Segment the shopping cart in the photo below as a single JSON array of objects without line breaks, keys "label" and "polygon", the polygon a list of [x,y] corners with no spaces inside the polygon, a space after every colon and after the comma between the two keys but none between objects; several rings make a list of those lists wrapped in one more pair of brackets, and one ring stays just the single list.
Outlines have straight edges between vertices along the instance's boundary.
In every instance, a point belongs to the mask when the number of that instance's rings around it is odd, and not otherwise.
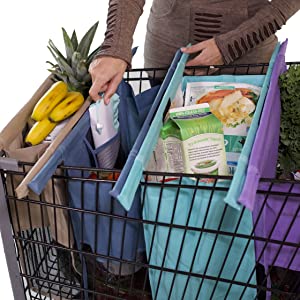
[{"label": "shopping cart", "polygon": [[[300,299],[300,272],[294,266],[299,265],[300,255],[300,183],[296,181],[261,179],[258,191],[259,199],[252,214],[253,226],[247,234],[240,230],[245,216],[250,213],[244,206],[240,211],[237,218],[228,225],[226,216],[232,208],[223,202],[218,214],[214,215],[214,195],[219,194],[226,195],[229,187],[221,183],[233,179],[226,176],[204,176],[214,180],[210,186],[198,184],[202,175],[173,174],[152,172],[144,172],[141,187],[141,209],[144,213],[143,218],[117,213],[113,201],[109,210],[101,211],[101,199],[98,193],[93,201],[98,209],[87,209],[84,204],[92,199],[85,199],[85,194],[81,192],[81,207],[73,207],[57,203],[54,195],[50,202],[41,195],[37,201],[29,196],[19,199],[14,192],[17,187],[15,177],[19,183],[27,174],[29,169],[33,164],[6,158],[4,154],[0,162],[1,181],[0,188],[1,215],[0,220],[4,248],[15,299],[176,299],[233,299],[231,291],[237,287],[239,291],[239,299],[251,299],[246,296],[252,290],[253,299],[266,299],[266,295],[272,294],[273,299]],[[93,217],[96,223],[105,219],[110,225],[108,233],[107,254],[99,253],[86,245],[79,248],[74,246],[71,238],[72,224],[70,218],[64,231],[70,240],[63,245],[58,242],[59,225],[57,219],[58,211],[70,216],[75,213],[82,220]],[[57,185],[68,186],[70,182],[79,184],[82,192],[87,184],[90,189],[100,190],[105,183],[112,190],[121,171],[61,165],[51,179],[50,184],[54,190]],[[126,72],[124,80],[132,84],[137,94],[149,88],[149,80],[166,71],[165,69],[137,69]],[[196,68],[210,74],[265,74],[269,64],[250,65],[207,67]],[[145,235],[151,233],[146,240],[148,252],[143,254],[138,249],[141,241],[137,240],[132,247],[135,251],[134,259],[126,259],[124,245],[126,238],[126,227],[134,227],[137,231],[145,230]],[[246,270],[248,278],[243,277],[243,256],[254,243],[256,264]],[[112,234],[112,229],[118,221],[124,225],[117,238],[121,241],[120,255],[116,256],[112,255],[110,249],[116,237]],[[207,254],[205,264],[200,272],[193,267],[200,250]],[[210,260],[222,240],[227,242],[226,252],[218,253],[219,262]],[[20,203],[29,225],[24,230],[20,224],[18,208]],[[181,258],[187,237],[194,237],[188,257]],[[155,207],[150,219],[147,210],[153,209],[153,205],[149,206],[148,193],[156,194]],[[222,273],[234,258],[233,271],[230,279]],[[40,210],[39,228],[32,221],[32,210],[34,206],[35,213]],[[211,282],[209,298],[201,297],[207,281]],[[242,248],[241,255],[234,257],[232,251],[237,242]],[[97,224],[92,230],[95,237],[93,241],[96,245],[102,233],[97,231]],[[203,222],[197,224],[195,213],[200,207],[203,217]],[[52,212],[54,226],[50,226],[45,211]],[[179,246],[176,253],[172,252],[171,243],[178,239]],[[154,258],[157,246],[161,248],[163,256]],[[216,294],[220,285],[227,290],[222,296]],[[218,220],[216,227],[208,226],[212,217]],[[180,293],[174,291],[178,289],[178,278],[184,279],[184,284],[179,287]],[[167,289],[167,294],[165,298],[160,295],[160,288]],[[151,181],[152,176],[159,176],[163,179],[159,182]],[[199,195],[207,194],[207,201],[204,205]],[[173,256],[174,263],[171,267],[165,262]],[[277,264],[278,258],[285,259],[284,266]],[[121,266],[112,272],[110,268],[111,264]],[[167,179],[171,176],[178,178],[175,183]],[[182,215],[181,222],[176,221],[175,215]],[[187,292],[193,286],[193,298]],[[162,216],[161,212],[167,210],[167,215]],[[123,272],[122,266],[126,266],[127,272]],[[181,205],[187,198],[188,204]],[[144,234],[136,233],[142,239]],[[182,261],[189,264],[182,267]],[[79,223],[78,231],[83,230]],[[183,199],[181,194],[189,195]],[[204,240],[210,247],[204,246]],[[155,276],[155,281],[151,280],[151,276]],[[267,229],[266,220],[270,221]],[[215,267],[218,272],[211,272]],[[85,174],[93,174],[90,178]],[[190,183],[191,176],[194,184]]]}]

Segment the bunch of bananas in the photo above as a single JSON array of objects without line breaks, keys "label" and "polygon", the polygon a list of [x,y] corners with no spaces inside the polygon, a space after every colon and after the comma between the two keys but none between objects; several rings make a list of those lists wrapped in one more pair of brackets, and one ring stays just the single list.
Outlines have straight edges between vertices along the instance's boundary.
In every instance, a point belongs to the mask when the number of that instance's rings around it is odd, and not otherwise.
[{"label": "bunch of bananas", "polygon": [[68,85],[63,81],[56,81],[50,88],[36,104],[31,115],[31,117],[35,122],[31,129],[29,131],[25,138],[25,143],[32,146],[40,143],[48,136],[58,123],[66,119],[76,112],[82,105],[84,101],[84,97],[80,92],[72,91],[68,91]]}]

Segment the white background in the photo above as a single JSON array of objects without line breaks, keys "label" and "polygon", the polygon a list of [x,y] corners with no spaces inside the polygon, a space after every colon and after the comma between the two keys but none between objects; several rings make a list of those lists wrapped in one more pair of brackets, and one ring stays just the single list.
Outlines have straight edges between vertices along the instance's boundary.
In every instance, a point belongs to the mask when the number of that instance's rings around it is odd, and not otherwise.
[{"label": "white background", "polygon": [[[48,40],[51,38],[59,49],[64,50],[61,27],[65,28],[70,35],[75,28],[79,39],[95,22],[99,21],[98,29],[91,50],[95,49],[101,42],[104,36],[108,0],[64,1],[53,0],[50,2],[33,0],[21,1],[5,1],[5,6],[2,5],[0,15],[1,40],[0,53],[1,90],[0,131],[16,113],[30,98],[45,78],[49,75],[47,60],[54,61],[47,48]],[[283,41],[288,37],[289,43],[286,57],[286,61],[300,61],[300,46],[299,41],[300,11],[278,32],[279,41]],[[139,22],[134,37],[134,46],[139,46],[139,50],[133,61],[133,67],[143,67],[143,46],[147,19],[152,1],[146,1],[147,3],[144,9],[144,13]],[[2,247],[2,241],[0,238],[0,299],[11,300],[13,299],[6,263]]]}]

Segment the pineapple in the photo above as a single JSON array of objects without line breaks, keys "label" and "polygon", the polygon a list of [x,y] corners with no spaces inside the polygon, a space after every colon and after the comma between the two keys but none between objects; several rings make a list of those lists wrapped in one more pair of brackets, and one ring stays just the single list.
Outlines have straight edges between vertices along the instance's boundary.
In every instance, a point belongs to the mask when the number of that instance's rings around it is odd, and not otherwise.
[{"label": "pineapple", "polygon": [[99,47],[89,54],[90,48],[98,25],[97,21],[85,34],[79,43],[77,37],[75,30],[73,32],[71,38],[63,27],[62,30],[65,47],[66,56],[63,55],[61,51],[58,50],[51,39],[49,41],[47,47],[53,56],[56,62],[55,64],[49,61],[46,62],[52,66],[48,70],[53,74],[55,80],[63,80],[67,84],[70,91],[76,91],[82,93],[85,98],[88,96],[88,92],[92,83],[91,81],[91,77],[88,71],[89,66],[92,61],[95,54],[99,51]]}]

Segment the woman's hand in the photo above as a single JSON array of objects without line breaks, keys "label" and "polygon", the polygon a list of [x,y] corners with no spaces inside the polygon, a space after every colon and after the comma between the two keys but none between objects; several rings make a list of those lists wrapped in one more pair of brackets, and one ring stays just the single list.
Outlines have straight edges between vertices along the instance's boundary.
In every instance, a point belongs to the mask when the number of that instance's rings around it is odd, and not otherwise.
[{"label": "woman's hand", "polygon": [[116,91],[122,79],[127,67],[127,62],[121,59],[108,56],[104,56],[95,59],[89,66],[89,72],[91,75],[92,81],[92,85],[89,91],[89,94],[94,101],[98,100],[100,98],[99,93],[104,92],[104,100],[105,104],[109,103],[110,99]]},{"label": "woman's hand", "polygon": [[[181,48],[181,51],[188,54],[191,54],[200,52],[197,56],[187,62],[186,66],[207,66],[222,65],[224,64],[221,53],[215,41],[215,39],[210,39],[196,44],[189,47],[185,47]],[[198,71],[197,70],[196,74],[200,75]],[[203,71],[203,73],[208,73],[205,71]],[[187,72],[188,72],[192,70],[187,70]]]}]

